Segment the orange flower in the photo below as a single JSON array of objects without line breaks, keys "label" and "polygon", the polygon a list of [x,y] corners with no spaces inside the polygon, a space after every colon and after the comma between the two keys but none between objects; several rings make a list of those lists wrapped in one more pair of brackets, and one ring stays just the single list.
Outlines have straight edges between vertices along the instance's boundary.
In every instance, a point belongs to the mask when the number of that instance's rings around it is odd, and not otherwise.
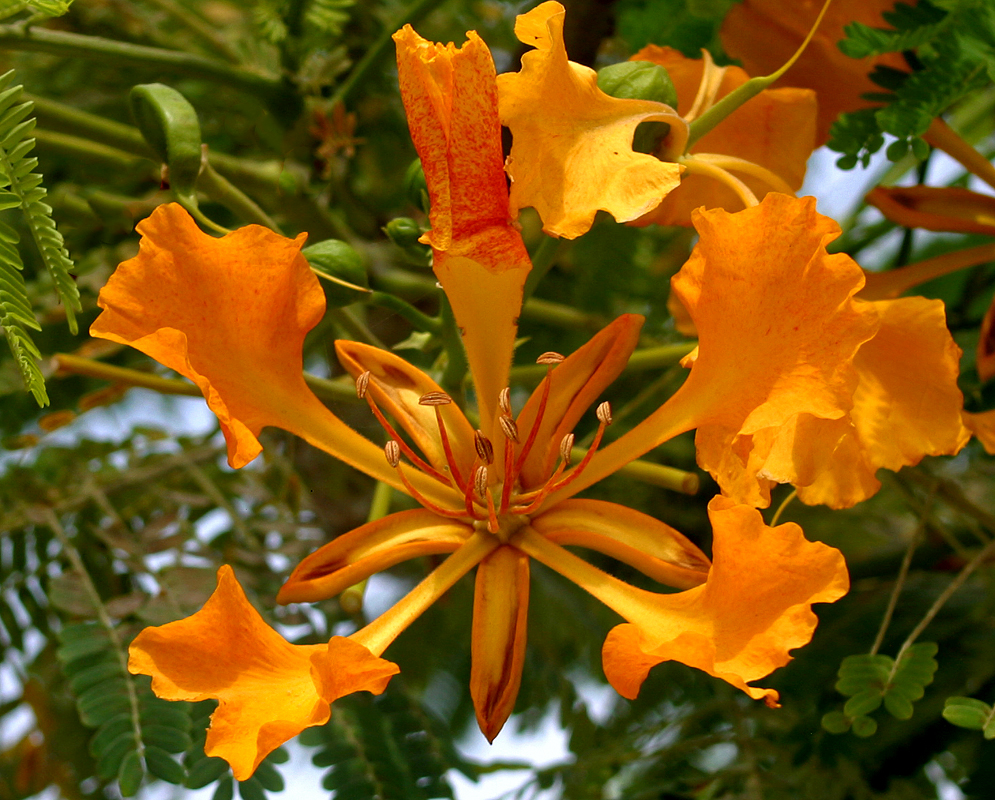
[{"label": "orange flower", "polygon": [[[527,258],[517,232],[496,209],[505,207],[494,113],[478,107],[479,97],[492,97],[493,68],[475,36],[461,49],[431,45],[408,29],[397,34],[401,84],[433,199],[433,230],[428,237],[464,331],[483,424],[476,431],[450,397],[428,376],[393,354],[354,342],[337,342],[338,355],[388,437],[383,450],[354,433],[315,400],[300,378],[302,337],[322,314],[320,287],[297,253],[300,245],[252,225],[218,240],[202,233],[178,206],[161,207],[138,227],[144,238],[138,257],[122,264],[101,297],[102,312],[93,333],[137,346],[199,383],[223,424],[232,463],[245,463],[262,425],[282,426],[416,498],[423,508],[389,515],[331,541],[300,563],[277,597],[281,603],[323,599],[403,560],[429,554],[448,556],[397,604],[357,632],[326,647],[296,647],[269,633],[246,608],[213,600],[193,618],[141,633],[134,646],[133,669],[153,674],[156,691],[166,697],[221,697],[209,744],[245,776],[275,744],[327,716],[327,703],[346,692],[382,687],[394,667],[379,658],[396,637],[460,578],[476,567],[470,688],[481,729],[493,739],[513,709],[524,661],[530,557],[567,576],[617,611],[628,623],[610,637],[605,664],[612,682],[631,697],[651,664],[671,657],[706,670],[755,696],[775,702],[774,692],[747,686],[784,663],[812,634],[811,603],[833,601],[847,589],[846,567],[836,551],[804,542],[796,526],[767,529],[756,510],[716,498],[710,509],[717,536],[716,566],[683,535],[658,520],[615,504],[574,498],[582,489],[679,433],[697,428],[700,441],[734,440],[739,452],[750,453],[755,434],[789,430],[800,414],[834,421],[845,417],[856,381],[849,359],[874,332],[877,318],[850,299],[860,285],[860,272],[843,257],[811,258],[810,238],[828,238],[811,202],[771,194],[745,219],[759,245],[744,249],[740,230],[707,211],[696,216],[701,242],[676,282],[701,336],[688,380],[656,413],[604,449],[599,448],[612,417],[608,403],[597,405],[598,432],[585,456],[572,464],[573,427],[625,365],[638,340],[642,317],[623,315],[570,356],[543,354],[548,374],[516,416],[506,386]],[[567,545],[599,550],[684,593],[649,593],[611,578],[564,549]],[[240,656],[206,676],[200,674],[216,656],[205,636],[220,615],[231,628],[217,643]],[[475,116],[493,137],[454,134]],[[453,184],[461,174],[482,182],[480,192],[466,194]],[[217,598],[237,595],[223,574]],[[777,300],[790,285],[791,306]],[[267,683],[290,689],[287,700]]]},{"label": "orange flower", "polygon": [[865,198],[867,203],[879,209],[886,218],[904,227],[915,227],[933,231],[973,233],[995,235],[995,197],[956,187],[936,187],[919,185],[908,187],[875,187]]},{"label": "orange flower", "polygon": [[[828,140],[829,129],[840,113],[853,111],[870,105],[861,95],[883,91],[866,76],[878,65],[906,71],[908,67],[901,55],[892,54],[862,59],[850,59],[838,49],[837,42],[844,38],[844,26],[855,21],[874,27],[887,27],[881,13],[894,7],[894,0],[834,0],[808,47],[781,81],[781,85],[814,89],[817,93],[819,110],[816,143],[821,145]],[[723,46],[729,55],[740,60],[749,74],[769,74],[786,62],[805,38],[823,6],[823,0],[795,0],[787,4],[776,0],[745,0],[731,8],[724,21],[720,33]]]},{"label": "orange flower", "polygon": [[[735,111],[690,148],[688,152],[716,166],[743,173],[742,181],[757,198],[762,198],[769,190],[791,193],[801,187],[808,159],[815,147],[816,100],[814,92],[806,89],[780,88],[764,91]],[[738,66],[716,67],[706,52],[704,59],[689,59],[673,48],[648,45],[629,60],[652,62],[666,69],[676,89],[678,100],[677,112],[688,123],[748,80],[750,76]],[[743,200],[727,183],[707,174],[683,174],[680,186],[671,191],[655,209],[631,224],[691,225],[691,210],[702,206],[734,211],[743,207]]]},{"label": "orange flower", "polygon": [[160,698],[195,701],[211,698],[219,700],[206,741],[205,753],[227,759],[237,780],[246,780],[269,753],[305,728],[328,722],[331,702],[344,695],[362,690],[380,694],[398,669],[395,664],[377,657],[349,638],[334,637],[325,645],[292,645],[267,625],[247,600],[230,567],[222,566],[218,573],[218,587],[202,609],[189,618],[142,631],[131,644],[128,668],[134,674],[153,675],[152,688]]}]

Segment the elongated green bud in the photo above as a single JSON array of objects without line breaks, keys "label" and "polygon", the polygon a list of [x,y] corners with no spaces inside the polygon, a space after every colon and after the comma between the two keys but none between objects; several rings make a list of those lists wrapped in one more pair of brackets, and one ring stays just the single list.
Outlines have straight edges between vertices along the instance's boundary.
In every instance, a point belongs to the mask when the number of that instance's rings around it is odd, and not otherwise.
[{"label": "elongated green bud", "polygon": [[425,213],[429,213],[430,207],[430,202],[425,175],[420,160],[416,159],[408,168],[405,177],[405,188],[407,196],[410,202]]},{"label": "elongated green bud", "polygon": [[158,83],[136,85],[129,94],[129,103],[133,117],[143,136],[153,151],[167,167],[170,187],[179,199],[196,205],[196,184],[200,172],[202,155],[201,132],[196,111],[182,94],[168,86]]},{"label": "elongated green bud", "polygon": [[383,230],[393,243],[403,248],[413,245],[418,244],[419,239],[424,232],[419,224],[413,219],[405,217],[400,217],[392,220],[385,226]]},{"label": "elongated green bud", "polygon": [[370,292],[366,268],[362,257],[352,246],[342,241],[329,239],[304,248],[302,253],[312,267],[323,280],[328,307],[335,308],[345,306],[361,300]]}]

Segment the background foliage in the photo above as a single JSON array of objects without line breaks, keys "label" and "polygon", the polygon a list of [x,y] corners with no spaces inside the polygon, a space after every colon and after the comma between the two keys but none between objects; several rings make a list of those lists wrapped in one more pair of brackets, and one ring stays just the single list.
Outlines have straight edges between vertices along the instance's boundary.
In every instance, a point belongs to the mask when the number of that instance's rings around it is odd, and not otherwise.
[{"label": "background foliage", "polygon": [[[429,315],[437,311],[437,290],[416,237],[382,229],[397,216],[427,222],[406,174],[414,155],[399,99],[388,34],[409,20],[430,40],[457,40],[474,27],[493,48],[499,70],[514,68],[519,51],[511,29],[524,4],[482,0],[377,0],[78,0],[74,3],[4,0],[0,7],[0,77],[0,320],[12,349],[0,357],[0,644],[0,800],[27,798],[53,785],[66,798],[130,796],[161,782],[256,800],[281,792],[286,751],[276,751],[249,781],[235,785],[225,763],[202,754],[209,703],[163,703],[125,670],[126,646],[139,629],[193,613],[212,591],[217,566],[230,562],[258,608],[298,642],[318,641],[356,621],[335,602],[275,609],[272,598],[293,564],[321,543],[367,519],[373,482],[275,430],[267,431],[264,456],[240,472],[225,466],[223,443],[213,429],[197,435],[173,420],[191,407],[103,377],[58,374],[46,355],[74,352],[156,377],[160,368],[134,351],[88,340],[83,332],[96,315],[96,295],[117,263],[136,252],[134,225],[159,203],[187,192],[211,218],[227,226],[272,221],[288,236],[308,230],[311,243],[334,237],[351,242],[378,297],[360,305],[330,293],[333,309],[307,340],[306,367],[339,415],[369,435],[377,435],[364,408],[353,405],[330,346],[337,336],[384,342],[423,367],[439,366],[439,343],[386,296],[400,297]],[[995,797],[995,648],[991,554],[995,537],[994,462],[974,443],[954,459],[934,459],[891,477],[875,498],[843,513],[791,504],[784,516],[846,553],[855,586],[848,597],[820,611],[816,640],[770,680],[785,704],[774,712],[701,673],[671,663],[655,668],[637,701],[614,701],[610,714],[591,716],[584,687],[603,686],[599,647],[614,619],[601,605],[539,566],[534,570],[526,670],[513,725],[532,727],[552,709],[567,732],[573,760],[522,775],[524,798],[545,787],[566,798],[922,798],[953,782],[970,798]],[[464,580],[390,649],[403,671],[382,697],[353,696],[336,703],[330,723],[299,738],[321,775],[321,791],[339,798],[451,798],[451,769],[473,778],[490,769],[463,756],[455,745],[474,722],[468,690],[471,587]],[[643,347],[681,342],[666,311],[669,278],[687,257],[693,237],[681,229],[630,229],[605,218],[579,242],[542,251],[553,266],[523,310],[519,365],[548,349],[569,353],[610,318],[628,310],[647,315]],[[936,0],[903,17],[897,34],[854,29],[847,45],[859,53],[918,48],[921,84],[950,60],[959,77],[926,93],[893,85],[894,103],[837,129],[865,137],[841,152],[857,157],[884,132],[900,137],[888,181],[915,170],[923,181],[932,156],[917,143],[922,115],[951,110],[961,131],[992,147],[992,6]],[[723,57],[716,33],[728,0],[580,0],[568,4],[567,50],[575,60],[599,65],[624,58],[650,41]],[[951,328],[964,349],[962,388],[971,411],[995,406],[995,388],[981,385],[972,366],[978,326],[995,288],[995,270],[989,265],[933,282],[923,292],[946,300]],[[200,166],[200,149],[166,155],[128,101],[132,86],[157,82],[175,89],[195,108],[209,166],[183,186],[181,158]],[[982,237],[913,235],[861,212],[847,221],[839,246],[870,267],[887,267],[983,241]],[[662,518],[708,549],[707,480],[695,497],[615,476],[596,491]],[[607,395],[617,409],[614,435],[673,390],[682,372],[671,361],[628,370]],[[693,443],[682,437],[651,454],[659,462],[694,471]],[[414,561],[371,589],[373,595],[416,581],[431,566]],[[908,638],[945,592],[949,597],[914,642]],[[533,252],[543,237],[527,215],[524,233]],[[635,583],[641,579],[622,564],[600,565]],[[529,388],[537,373],[518,370],[515,391]],[[893,593],[898,599],[890,625],[881,626]],[[189,387],[163,381],[158,388],[190,394]],[[163,182],[162,159],[170,160],[172,187]]]}]

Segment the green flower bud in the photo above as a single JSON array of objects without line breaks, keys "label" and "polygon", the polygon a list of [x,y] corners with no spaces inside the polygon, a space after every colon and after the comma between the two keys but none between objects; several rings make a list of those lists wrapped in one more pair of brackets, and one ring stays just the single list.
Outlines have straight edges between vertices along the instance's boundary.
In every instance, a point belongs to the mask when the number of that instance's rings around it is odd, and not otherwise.
[{"label": "green flower bud", "polygon": [[405,217],[399,217],[390,221],[383,229],[385,233],[392,242],[400,247],[405,248],[419,243],[419,239],[424,232],[421,227],[415,220]]},{"label": "green flower bud", "polygon": [[178,197],[195,204],[196,183],[200,172],[202,155],[200,126],[196,111],[182,94],[168,86],[157,83],[134,86],[129,95],[129,103],[133,117],[147,143],[160,160],[168,166],[170,187]]},{"label": "green flower bud", "polygon": [[602,91],[611,96],[622,99],[637,99],[657,101],[676,109],[678,100],[676,90],[666,69],[656,64],[645,61],[627,61],[608,66],[598,71],[597,85]]},{"label": "green flower bud", "polygon": [[405,188],[409,201],[424,212],[428,213],[430,209],[430,203],[426,180],[420,160],[416,159],[409,167],[405,176]]},{"label": "green flower bud", "polygon": [[335,308],[345,306],[361,300],[368,292],[362,290],[369,288],[368,278],[363,258],[352,246],[342,241],[329,239],[304,248],[302,253],[313,268],[332,278],[332,280],[323,280],[328,307]]}]

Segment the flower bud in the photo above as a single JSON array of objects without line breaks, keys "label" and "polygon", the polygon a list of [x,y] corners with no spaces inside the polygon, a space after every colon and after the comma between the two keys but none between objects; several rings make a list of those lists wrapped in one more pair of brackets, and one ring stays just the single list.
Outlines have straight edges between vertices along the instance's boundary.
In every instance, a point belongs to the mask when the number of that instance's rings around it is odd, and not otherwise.
[{"label": "flower bud", "polygon": [[420,159],[416,159],[409,167],[405,176],[405,189],[409,201],[418,208],[427,214],[430,208],[430,203],[426,180]]},{"label": "flower bud", "polygon": [[368,286],[368,279],[365,265],[361,256],[352,246],[342,241],[329,239],[304,248],[302,253],[310,264],[314,268],[332,279],[323,281],[328,307],[336,308],[348,305],[362,299]]},{"label": "flower bud", "polygon": [[400,217],[394,219],[387,223],[383,230],[393,243],[403,248],[419,244],[419,239],[424,232],[421,226],[413,219],[406,217]]}]

